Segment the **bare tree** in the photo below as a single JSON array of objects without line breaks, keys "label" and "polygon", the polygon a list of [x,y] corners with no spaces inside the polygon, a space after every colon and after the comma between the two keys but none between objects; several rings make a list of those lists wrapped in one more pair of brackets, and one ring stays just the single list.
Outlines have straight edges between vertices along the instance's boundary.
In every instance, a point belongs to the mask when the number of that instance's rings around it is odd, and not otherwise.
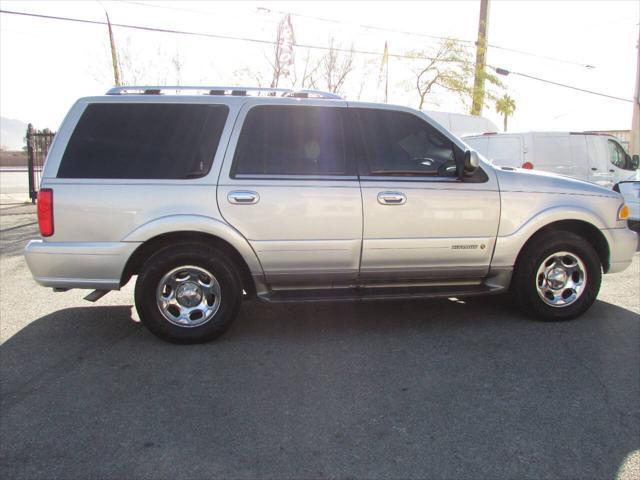
[{"label": "bare tree", "polygon": [[[317,89],[318,74],[321,64],[319,61],[313,59],[311,55],[310,49],[307,49],[307,53],[304,60],[303,69],[301,77],[300,86],[301,89]],[[298,86],[297,78],[298,80],[297,69],[294,68],[295,75],[293,85]]]},{"label": "bare tree", "polygon": [[240,83],[248,82],[257,84],[258,87],[268,86],[274,88],[280,87],[283,81],[288,80],[288,84],[295,85],[297,82],[297,72],[295,66],[295,57],[294,53],[295,39],[293,26],[290,15],[286,15],[279,22],[276,29],[276,36],[273,49],[268,52],[264,52],[264,57],[269,68],[268,69],[258,66],[258,68],[245,66],[234,71],[234,78]]},{"label": "bare tree", "polygon": [[290,15],[287,15],[282,18],[277,27],[275,44],[273,52],[273,59],[268,59],[272,69],[272,73],[271,88],[277,88],[281,78],[289,78],[295,61],[294,52],[295,37]]},{"label": "bare tree", "polygon": [[234,70],[233,75],[234,79],[240,84],[250,83],[254,82],[257,87],[262,87],[267,84],[265,77],[262,73],[251,68],[247,66]]},{"label": "bare tree", "polygon": [[142,51],[134,48],[130,38],[128,38],[126,42],[119,47],[119,55],[122,72],[122,81],[123,85],[132,85],[149,84],[166,85],[169,76],[169,72],[171,61],[168,57],[166,50],[159,45],[155,52]]},{"label": "bare tree", "polygon": [[175,53],[171,60],[172,65],[173,64],[175,76],[175,84],[179,86],[181,81],[181,73],[184,66],[184,61],[181,57],[178,48]]},{"label": "bare tree", "polygon": [[320,65],[321,75],[327,90],[333,93],[339,93],[344,85],[347,78],[354,69],[354,53],[353,46],[347,51],[335,46],[333,38],[330,41],[329,51],[321,58]]}]

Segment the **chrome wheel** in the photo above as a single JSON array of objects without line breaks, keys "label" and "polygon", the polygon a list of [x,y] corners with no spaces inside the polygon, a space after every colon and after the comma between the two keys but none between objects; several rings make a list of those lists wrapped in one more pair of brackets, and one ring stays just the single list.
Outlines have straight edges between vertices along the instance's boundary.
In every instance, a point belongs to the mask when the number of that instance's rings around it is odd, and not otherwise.
[{"label": "chrome wheel", "polygon": [[195,266],[181,266],[170,271],[162,277],[157,287],[156,298],[158,307],[163,316],[172,324],[183,327],[194,327],[202,325],[209,321],[218,311],[221,301],[221,288],[215,277],[205,269]]},{"label": "chrome wheel", "polygon": [[542,262],[537,272],[536,279],[536,285],[538,294],[545,303],[553,307],[565,307],[574,303],[583,293],[585,289],[587,280],[587,273],[586,268],[582,260],[574,254],[562,251],[549,256]]}]

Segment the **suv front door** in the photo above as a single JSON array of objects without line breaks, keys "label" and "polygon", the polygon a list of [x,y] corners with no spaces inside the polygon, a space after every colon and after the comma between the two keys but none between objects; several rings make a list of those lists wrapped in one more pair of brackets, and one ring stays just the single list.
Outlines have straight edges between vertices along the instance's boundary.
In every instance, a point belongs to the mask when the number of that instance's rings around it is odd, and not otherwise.
[{"label": "suv front door", "polygon": [[499,222],[500,200],[497,182],[492,173],[481,172],[481,181],[473,183],[459,181],[456,170],[456,156],[465,154],[449,138],[414,113],[383,108],[350,108],[351,123],[359,127],[361,140],[357,151],[363,200],[364,227],[360,279],[365,284],[437,282],[447,280],[478,278],[486,276],[489,269]]},{"label": "suv front door", "polygon": [[218,204],[223,217],[249,241],[261,262],[268,283],[275,289],[310,287],[326,287],[352,284],[357,279],[362,241],[362,203],[355,162],[345,133],[347,109],[344,102],[325,100],[308,100],[303,104],[296,100],[279,100],[277,104],[256,100],[243,106],[226,154],[217,189]]}]

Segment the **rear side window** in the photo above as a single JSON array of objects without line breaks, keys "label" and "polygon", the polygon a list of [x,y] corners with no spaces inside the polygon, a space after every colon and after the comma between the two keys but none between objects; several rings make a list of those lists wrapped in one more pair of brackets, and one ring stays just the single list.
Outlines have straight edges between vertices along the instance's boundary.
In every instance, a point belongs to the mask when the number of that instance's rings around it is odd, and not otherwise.
[{"label": "rear side window", "polygon": [[446,177],[457,177],[454,147],[451,141],[423,120],[409,113],[380,109],[366,109],[354,108],[350,109],[355,115],[361,130],[365,161],[363,174],[368,175],[431,176]]},{"label": "rear side window", "polygon": [[347,160],[344,127],[345,108],[304,106],[284,106],[265,105],[252,108],[247,114],[241,132],[235,154],[231,176],[246,175],[355,175],[355,168]]},{"label": "rear side window", "polygon": [[228,109],[225,105],[98,103],[87,106],[72,135],[64,153],[58,172],[58,178],[152,179],[182,179],[203,177],[210,170],[228,114]]}]

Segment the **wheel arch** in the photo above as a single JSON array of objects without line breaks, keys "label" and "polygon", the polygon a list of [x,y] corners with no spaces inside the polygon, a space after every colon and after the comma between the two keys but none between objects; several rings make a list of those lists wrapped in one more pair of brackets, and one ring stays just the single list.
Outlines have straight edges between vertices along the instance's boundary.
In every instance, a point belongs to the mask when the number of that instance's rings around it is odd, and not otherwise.
[{"label": "wheel arch", "polygon": [[543,226],[534,232],[521,247],[518,253],[514,266],[517,266],[523,254],[531,244],[536,242],[542,236],[548,233],[556,231],[565,231],[573,233],[585,239],[594,249],[598,255],[604,274],[610,269],[610,249],[608,241],[602,231],[594,225],[584,220],[568,219],[554,221]]},{"label": "wheel arch", "polygon": [[247,240],[239,232],[229,225],[217,219],[198,215],[172,215],[153,220],[142,225],[127,235],[122,241],[137,242],[141,243],[130,256],[126,263],[121,276],[121,286],[127,283],[132,276],[138,273],[142,265],[153,253],[166,246],[187,241],[198,241],[210,245],[214,245],[226,252],[240,271],[246,293],[255,293],[258,288],[256,281],[264,277],[262,267],[256,254]]},{"label": "wheel arch", "polygon": [[131,278],[133,275],[137,275],[144,264],[154,253],[168,246],[189,242],[196,242],[211,245],[225,253],[239,270],[245,292],[250,296],[256,295],[256,285],[249,267],[242,256],[235,247],[225,240],[217,236],[207,233],[196,231],[177,231],[158,235],[142,243],[132,254],[125,265],[120,281],[120,287],[124,286]]}]

